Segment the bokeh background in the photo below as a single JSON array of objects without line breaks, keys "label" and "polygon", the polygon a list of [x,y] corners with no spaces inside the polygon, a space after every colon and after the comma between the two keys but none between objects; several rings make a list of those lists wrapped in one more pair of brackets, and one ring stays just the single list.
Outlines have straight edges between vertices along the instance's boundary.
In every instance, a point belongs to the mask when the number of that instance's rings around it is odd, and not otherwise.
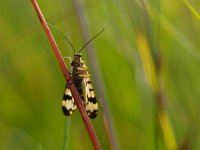
[{"label": "bokeh background", "polygon": [[[90,38],[97,33],[105,26],[105,31],[91,43],[93,50],[86,49],[82,51],[83,58],[86,62],[89,68],[92,80],[101,103],[98,117],[91,121],[103,149],[142,150],[189,149],[196,150],[200,149],[200,121],[199,117],[200,111],[200,26],[200,1],[196,0],[97,0],[50,0],[46,1],[37,0],[47,21],[58,28],[68,37],[73,44],[75,49],[79,50],[85,43],[83,37],[85,30]],[[46,36],[35,12],[30,0],[15,1],[11,0],[1,1],[0,10],[0,127],[0,150],[50,150],[67,149],[74,150],[85,149],[89,150],[93,148],[78,110],[71,117],[67,118],[61,112],[61,102],[64,89],[65,81]],[[73,50],[61,35],[56,30],[52,30],[63,56],[73,56]],[[84,20],[86,26],[81,26],[80,17]],[[66,59],[66,65],[70,67],[69,59]],[[109,137],[113,137],[113,143],[109,142]],[[101,77],[96,79],[93,74],[97,74]],[[105,127],[105,123],[109,124],[110,129]]]}]

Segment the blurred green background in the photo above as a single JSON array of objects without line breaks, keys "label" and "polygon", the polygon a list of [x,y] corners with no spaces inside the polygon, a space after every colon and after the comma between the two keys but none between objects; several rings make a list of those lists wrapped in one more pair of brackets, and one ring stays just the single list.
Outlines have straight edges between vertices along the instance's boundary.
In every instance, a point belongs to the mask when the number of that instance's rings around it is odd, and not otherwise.
[{"label": "blurred green background", "polygon": [[[127,150],[132,149],[139,150],[192,149],[196,150],[200,149],[200,122],[199,118],[200,110],[200,30],[200,1],[196,0],[147,0],[81,0],[76,2],[84,5],[84,14],[88,19],[87,24],[92,37],[105,26],[105,31],[92,42],[95,48],[103,79],[97,82],[92,77],[95,88],[98,82],[103,83],[107,96],[106,101],[108,105],[110,119],[118,149]],[[61,113],[61,102],[65,84],[64,78],[30,0],[15,1],[11,0],[1,1],[0,10],[0,124],[0,150],[46,150],[71,149],[76,150],[93,148],[78,110],[68,119]],[[61,30],[72,42],[76,50],[80,49],[84,44],[77,15],[73,0],[37,0],[47,21]],[[102,116],[104,108],[100,107],[99,115],[96,119],[91,120],[103,149],[111,149],[104,125]],[[54,29],[53,33],[63,56],[73,56],[73,51],[67,42]],[[85,50],[81,53],[89,68],[93,62],[89,61]],[[70,67],[69,60],[65,63]],[[97,92],[98,98],[102,96]]]}]

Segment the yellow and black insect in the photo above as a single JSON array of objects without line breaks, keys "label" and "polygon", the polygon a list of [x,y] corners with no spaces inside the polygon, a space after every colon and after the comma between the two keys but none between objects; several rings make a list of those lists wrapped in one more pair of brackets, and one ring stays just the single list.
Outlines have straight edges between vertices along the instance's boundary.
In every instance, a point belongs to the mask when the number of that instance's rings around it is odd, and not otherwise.
[{"label": "yellow and black insect", "polygon": [[[96,35],[85,44],[77,54],[72,45],[66,37],[65,38],[69,43],[74,51],[75,52],[73,60],[71,63],[71,77],[80,95],[85,108],[87,113],[90,118],[94,118],[97,116],[98,108],[97,98],[96,98],[90,77],[88,70],[85,63],[81,58],[81,54],[80,53],[86,46],[89,43],[100,34],[104,31],[104,29]],[[76,108],[76,106],[74,102],[74,99],[67,85],[71,83],[66,83],[65,91],[63,97],[62,104],[62,108],[63,112],[66,116],[70,116]]]}]

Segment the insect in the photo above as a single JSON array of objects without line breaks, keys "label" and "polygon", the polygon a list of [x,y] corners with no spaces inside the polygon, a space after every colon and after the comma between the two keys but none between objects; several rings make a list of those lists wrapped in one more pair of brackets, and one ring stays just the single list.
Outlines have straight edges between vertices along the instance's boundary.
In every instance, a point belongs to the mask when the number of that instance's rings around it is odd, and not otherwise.
[{"label": "insect", "polygon": [[[95,95],[92,83],[90,79],[90,76],[88,72],[88,68],[87,68],[85,63],[81,58],[81,52],[90,42],[104,31],[104,27],[100,32],[91,39],[77,52],[75,50],[69,40],[61,33],[71,46],[75,53],[74,52],[74,57],[71,63],[71,77],[81,97],[82,101],[87,113],[90,118],[94,118],[97,116],[98,110],[98,106],[97,99]],[[75,102],[70,90],[69,91],[68,85],[71,83],[66,83],[65,90],[63,96],[62,105],[62,109],[63,113],[67,116],[70,116],[76,108]]]}]

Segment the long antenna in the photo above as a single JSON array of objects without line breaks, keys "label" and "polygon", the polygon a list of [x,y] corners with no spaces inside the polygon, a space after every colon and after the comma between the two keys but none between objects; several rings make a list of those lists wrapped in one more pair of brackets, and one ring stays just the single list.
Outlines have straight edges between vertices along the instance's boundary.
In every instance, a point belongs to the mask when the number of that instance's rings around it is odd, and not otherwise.
[{"label": "long antenna", "polygon": [[80,53],[89,43],[99,35],[104,31],[105,27],[103,27],[103,29],[97,34],[86,43],[81,49],[81,51],[80,49],[78,53]]},{"label": "long antenna", "polygon": [[72,44],[66,36],[56,27],[48,23],[47,23],[49,26],[57,31],[58,31],[58,33],[64,37],[67,42],[68,42],[75,53],[76,53],[76,52]]}]

